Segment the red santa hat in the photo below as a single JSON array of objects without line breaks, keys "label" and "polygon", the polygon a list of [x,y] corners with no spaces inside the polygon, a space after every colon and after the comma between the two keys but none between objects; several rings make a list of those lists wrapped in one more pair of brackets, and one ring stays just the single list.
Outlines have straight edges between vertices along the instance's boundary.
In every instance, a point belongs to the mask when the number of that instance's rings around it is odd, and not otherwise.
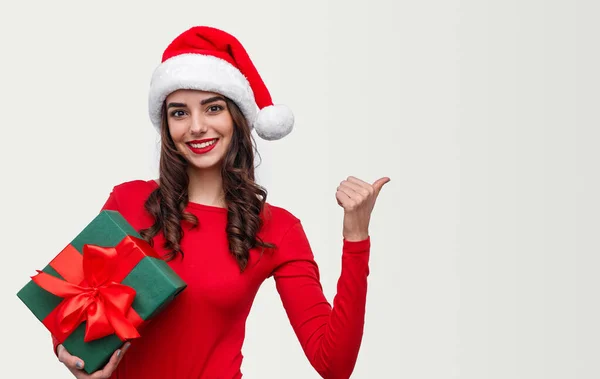
[{"label": "red santa hat", "polygon": [[294,122],[294,116],[290,109],[284,105],[273,105],[270,93],[241,43],[233,36],[219,29],[203,26],[196,26],[182,33],[171,42],[163,54],[161,63],[153,73],[149,93],[149,115],[155,127],[160,131],[162,105],[168,95],[179,89],[193,89],[219,93],[236,103],[244,115],[250,128],[254,128],[260,137],[267,140],[276,140],[284,137],[291,132]]}]

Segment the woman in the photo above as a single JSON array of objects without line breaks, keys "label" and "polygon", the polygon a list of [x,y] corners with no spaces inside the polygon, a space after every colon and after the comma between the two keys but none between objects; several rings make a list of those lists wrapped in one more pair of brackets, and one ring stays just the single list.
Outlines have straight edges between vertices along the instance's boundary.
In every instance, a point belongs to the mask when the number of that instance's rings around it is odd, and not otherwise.
[{"label": "woman", "polygon": [[292,326],[309,361],[323,378],[348,378],[353,370],[361,342],[364,322],[370,242],[368,231],[369,220],[377,195],[389,178],[381,178],[372,185],[353,177],[343,181],[337,189],[336,199],[344,211],[342,270],[333,307],[326,301],[320,284],[318,268],[300,221],[287,211],[266,202],[267,192],[255,182],[252,128],[267,141],[282,138],[292,130],[293,117],[288,108],[273,105],[269,93],[241,44],[231,35],[210,27],[194,27],[178,36],[164,52],[162,62],[153,75],[149,97],[150,117],[161,134],[160,180],[126,182],[115,187],[103,209],[118,210],[156,249],[189,286],[143,330],[143,338],[128,342],[114,354],[104,369],[89,375],[82,370],[84,362],[68,353],[62,345],[55,346],[58,357],[77,378],[178,378],[232,379],[241,377],[242,349],[246,320],[255,296],[262,282],[272,275]]}]

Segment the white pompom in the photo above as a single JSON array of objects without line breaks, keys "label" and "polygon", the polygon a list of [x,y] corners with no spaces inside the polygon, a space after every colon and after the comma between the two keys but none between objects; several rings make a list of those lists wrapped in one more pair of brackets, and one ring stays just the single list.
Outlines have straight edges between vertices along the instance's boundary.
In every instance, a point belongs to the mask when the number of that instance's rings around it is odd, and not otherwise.
[{"label": "white pompom", "polygon": [[291,110],[287,106],[279,104],[265,107],[259,111],[254,126],[258,135],[263,139],[268,140],[277,140],[282,138],[289,134],[292,130],[294,125],[294,116]]}]

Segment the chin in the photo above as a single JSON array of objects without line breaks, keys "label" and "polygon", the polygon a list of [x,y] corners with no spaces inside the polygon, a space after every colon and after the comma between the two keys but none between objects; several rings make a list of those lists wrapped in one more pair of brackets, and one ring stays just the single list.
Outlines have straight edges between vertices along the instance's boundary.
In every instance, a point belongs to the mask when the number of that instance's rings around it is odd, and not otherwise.
[{"label": "chin", "polygon": [[221,168],[219,162],[200,162],[188,161],[189,167],[195,170],[210,170],[219,169]]},{"label": "chin", "polygon": [[191,164],[190,162],[189,167],[195,170],[206,170],[213,169],[217,168],[217,165],[200,165],[192,163]]}]

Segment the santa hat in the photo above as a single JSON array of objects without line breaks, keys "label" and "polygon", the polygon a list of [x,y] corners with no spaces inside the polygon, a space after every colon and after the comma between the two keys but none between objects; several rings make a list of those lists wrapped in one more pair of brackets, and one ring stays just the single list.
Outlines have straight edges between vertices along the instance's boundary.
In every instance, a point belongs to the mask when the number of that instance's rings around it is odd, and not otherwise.
[{"label": "santa hat", "polygon": [[218,93],[230,99],[237,104],[248,122],[249,128],[254,128],[260,137],[267,140],[276,140],[282,138],[291,132],[294,122],[294,117],[290,109],[283,105],[274,105],[269,92],[247,53],[242,45],[235,37],[221,30],[204,26],[197,26],[185,31],[172,41],[163,54],[161,63],[153,73],[149,93],[149,115],[155,127],[160,131],[162,105],[168,95],[179,89],[194,89]]}]

